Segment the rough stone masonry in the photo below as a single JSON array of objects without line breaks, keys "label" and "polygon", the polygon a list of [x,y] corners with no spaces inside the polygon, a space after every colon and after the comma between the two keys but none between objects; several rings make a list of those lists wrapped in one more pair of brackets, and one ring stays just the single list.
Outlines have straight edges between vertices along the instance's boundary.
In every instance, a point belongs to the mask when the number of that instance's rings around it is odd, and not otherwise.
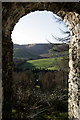
[{"label": "rough stone masonry", "polygon": [[80,120],[80,3],[74,2],[76,3],[68,3],[64,2],[62,3],[54,2],[31,2],[33,3],[28,2],[24,3],[25,2],[6,2],[8,3],[4,2],[2,5],[2,46],[3,46],[2,50],[2,54],[3,66],[2,64],[3,72],[3,79],[2,83],[3,87],[3,107],[2,112],[3,110],[3,114],[2,116],[4,120],[6,119],[10,119],[11,117],[11,111],[12,103],[11,105],[12,97],[12,63],[13,57],[12,59],[13,51],[13,44],[11,40],[11,33],[15,25],[22,16],[26,15],[31,12],[38,10],[42,11],[43,10],[51,11],[61,17],[68,27],[70,31],[71,37],[69,49],[69,65],[70,69],[69,76],[68,85],[69,89],[68,100],[68,106],[69,120]]}]

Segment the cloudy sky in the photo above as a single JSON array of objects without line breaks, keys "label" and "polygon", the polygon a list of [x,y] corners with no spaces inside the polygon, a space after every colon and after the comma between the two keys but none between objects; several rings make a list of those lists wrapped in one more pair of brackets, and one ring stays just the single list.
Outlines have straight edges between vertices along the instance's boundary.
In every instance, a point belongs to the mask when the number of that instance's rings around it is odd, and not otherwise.
[{"label": "cloudy sky", "polygon": [[[64,31],[68,31],[68,29],[66,25],[63,21],[61,22],[57,22],[57,19],[55,18],[61,19],[58,16],[49,11],[45,11],[47,10],[43,11],[38,11],[32,12],[21,18],[20,19],[16,25],[15,26],[12,32],[11,38],[12,38],[13,43],[22,45],[23,44],[32,44],[37,43],[35,44],[44,43],[48,43],[48,41],[52,43],[59,43],[61,42],[55,39],[53,39],[52,35],[56,37],[62,37],[62,38],[67,36],[67,33],[66,35],[62,33],[64,32],[61,32]],[[63,30],[61,31],[60,28],[61,29]]]}]

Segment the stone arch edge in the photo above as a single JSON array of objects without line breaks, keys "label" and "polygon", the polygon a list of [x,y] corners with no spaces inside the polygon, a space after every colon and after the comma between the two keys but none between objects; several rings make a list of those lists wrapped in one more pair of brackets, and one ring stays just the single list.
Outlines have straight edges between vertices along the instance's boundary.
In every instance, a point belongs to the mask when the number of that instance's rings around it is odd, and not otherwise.
[{"label": "stone arch edge", "polygon": [[[13,19],[8,17],[7,21],[4,21],[4,20],[6,13],[7,7],[4,7],[3,5],[3,14],[4,12],[3,17],[3,21],[2,25],[3,24],[2,28],[3,32],[2,31],[3,35],[2,37],[3,41],[2,43],[4,47],[3,50],[4,51],[6,50],[5,49],[8,45],[11,49],[12,44],[10,34],[11,36],[11,32],[15,24],[14,24],[14,20],[11,20]],[[34,6],[31,11],[31,9],[30,10],[31,5],[30,7],[29,5],[29,9],[24,7],[25,6],[23,2],[23,4],[22,9],[19,9],[18,10],[18,4],[14,3],[12,4],[17,5],[16,7],[17,11],[20,10],[19,11],[21,10],[22,11],[22,15],[21,13],[15,11],[16,13],[14,15],[15,18],[17,18],[15,21],[15,23],[19,20],[18,19],[27,14],[31,12],[32,11],[38,10],[42,10],[47,9],[50,11],[51,11],[53,10],[54,7],[50,5],[48,8],[47,4],[41,3],[36,3],[38,5],[36,9],[35,7],[35,3],[34,5]],[[12,61],[11,63],[12,59],[12,55],[11,58],[8,58],[7,63],[10,63],[6,66],[9,67],[10,65],[10,68],[6,71],[4,70],[4,73],[3,73],[5,76],[5,72],[10,74],[7,75],[10,75],[12,69],[11,67]],[[56,9],[57,12],[58,10],[58,12],[57,16],[58,14],[63,20],[65,16],[66,17],[65,12],[63,12],[63,10],[59,12],[60,8],[58,9],[58,5],[57,7],[54,3],[54,5]],[[77,115],[74,116],[74,114],[73,116],[74,112],[70,113],[72,112],[69,113],[73,115],[72,116],[70,119],[75,118],[79,120],[79,119],[78,115],[79,116],[76,112]],[[78,46],[77,48],[78,52],[76,52],[77,57],[78,57],[77,61],[79,64],[79,54],[80,54],[78,49],[80,48]],[[9,49],[8,52],[6,55],[8,56],[10,54],[8,53],[13,54]],[[79,82],[79,79],[78,81],[79,77],[79,72],[77,75],[77,82]],[[3,58],[3,62],[6,57],[4,57],[5,53],[5,52],[3,54],[4,60]],[[66,21],[67,24],[72,24],[68,21]],[[77,45],[79,46],[79,41],[77,41]],[[7,76],[3,77],[9,79],[9,77]],[[5,39],[7,40],[7,45],[5,40]],[[77,92],[79,89],[80,88],[77,88]],[[71,50],[73,47],[73,46],[71,46]],[[15,10],[15,7],[12,9]],[[74,50],[73,53],[70,54],[74,54]],[[79,67],[78,65],[78,69],[79,71]],[[5,67],[4,65],[4,68],[3,69],[5,69]],[[20,7],[21,5],[21,4],[19,5]],[[9,14],[12,15],[12,13]],[[64,19],[68,20],[66,18]],[[71,108],[70,108],[71,110],[73,109]],[[79,110],[79,108],[76,109]],[[49,9],[53,9],[52,10],[51,10]],[[12,22],[11,24],[9,23]],[[72,56],[71,59],[72,61]],[[74,65],[70,66],[71,67]],[[70,73],[69,76],[70,78]],[[70,79],[69,80],[71,83]],[[75,112],[75,107],[74,109]],[[51,6],[52,8],[50,8]],[[72,45],[72,43],[70,44]],[[76,45],[75,43],[74,45]],[[9,82],[8,80],[7,82]],[[78,106],[74,106],[76,107]],[[78,84],[79,86],[79,83]]]}]

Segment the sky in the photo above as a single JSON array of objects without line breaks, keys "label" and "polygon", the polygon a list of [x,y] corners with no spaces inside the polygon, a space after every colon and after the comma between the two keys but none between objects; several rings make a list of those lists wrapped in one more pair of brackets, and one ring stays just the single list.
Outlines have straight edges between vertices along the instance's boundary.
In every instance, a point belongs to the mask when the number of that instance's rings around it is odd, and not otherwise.
[{"label": "sky", "polygon": [[[63,32],[62,31],[69,31],[66,25],[63,21],[59,22],[58,23],[56,18],[60,19],[60,17],[59,17],[55,14],[51,13],[53,12],[48,11],[44,10],[46,11],[38,11],[32,12],[19,19],[18,24],[17,22],[12,32],[11,37],[14,44],[21,44],[19,45],[25,44],[23,45],[28,44],[37,44],[42,43],[40,44],[47,43],[61,43],[61,42],[53,38],[52,35],[56,37],[62,37],[62,38],[67,36],[67,34],[63,34]],[[63,30],[61,31],[60,29],[61,29]]]}]

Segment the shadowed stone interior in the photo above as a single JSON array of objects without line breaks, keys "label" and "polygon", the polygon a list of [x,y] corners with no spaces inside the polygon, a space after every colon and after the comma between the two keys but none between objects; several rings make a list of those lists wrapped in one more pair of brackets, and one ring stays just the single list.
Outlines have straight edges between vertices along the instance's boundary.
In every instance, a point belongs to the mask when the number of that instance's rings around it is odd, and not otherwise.
[{"label": "shadowed stone interior", "polygon": [[31,2],[25,3],[14,2],[6,3],[4,2],[2,5],[2,46],[3,46],[2,50],[2,54],[3,66],[2,64],[3,72],[3,83],[2,81],[3,89],[3,107],[2,112],[3,110],[3,115],[2,115],[4,120],[6,119],[10,119],[11,113],[12,91],[12,69],[13,51],[13,44],[11,38],[11,33],[15,25],[22,16],[26,15],[31,12],[38,10],[42,11],[43,10],[51,11],[61,17],[68,27],[70,31],[71,37],[71,39],[69,49],[69,65],[70,69],[69,76],[68,84],[69,88],[68,101],[68,106],[69,120],[80,120],[80,29],[79,31],[80,27],[80,3],[69,3],[43,2],[37,2],[29,3]]}]

